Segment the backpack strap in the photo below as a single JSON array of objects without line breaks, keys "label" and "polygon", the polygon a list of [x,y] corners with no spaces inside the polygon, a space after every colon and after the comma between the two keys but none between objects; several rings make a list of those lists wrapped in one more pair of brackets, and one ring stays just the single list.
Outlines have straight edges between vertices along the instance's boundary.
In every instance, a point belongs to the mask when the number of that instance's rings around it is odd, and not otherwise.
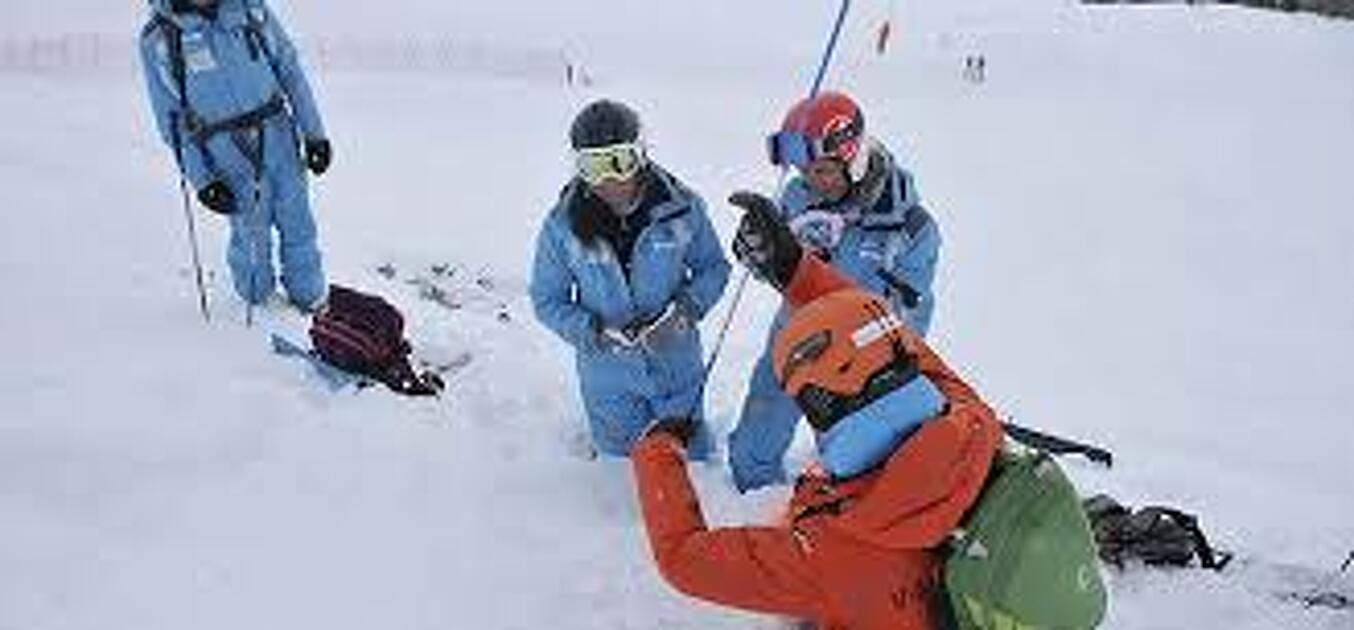
[{"label": "backpack strap", "polygon": [[1144,512],[1151,511],[1167,517],[1188,532],[1194,544],[1196,554],[1199,558],[1202,568],[1215,571],[1220,571],[1234,558],[1233,553],[1217,550],[1210,544],[1198,523],[1197,517],[1178,509],[1164,506],[1150,506],[1143,508]]},{"label": "backpack strap", "polygon": [[179,26],[162,14],[156,13],[152,19],[151,30],[159,30],[165,39],[171,76],[179,93],[179,102],[182,114],[186,114],[190,111],[186,89],[186,64],[183,53],[182,30]]},{"label": "backpack strap", "polygon": [[[176,118],[171,125],[171,134],[175,152],[175,158],[182,170],[183,147],[185,140],[193,140],[202,150],[202,156],[209,172],[216,172],[214,161],[211,154],[206,149],[202,141],[191,131],[202,123],[192,108],[187,91],[187,70],[183,46],[183,29],[164,15],[157,12],[153,16],[145,31],[148,35],[158,30],[164,39],[169,67],[170,76],[178,93],[178,110]],[[183,137],[185,132],[189,134],[188,138]]]},{"label": "backpack strap", "polygon": [[410,396],[438,396],[445,387],[444,381],[434,372],[416,373],[407,358],[402,358],[389,368],[381,379],[383,383],[396,392]]},{"label": "backpack strap", "polygon": [[269,66],[275,79],[280,87],[283,85],[282,76],[266,33],[266,28],[268,16],[265,6],[260,2],[251,1],[246,3],[245,11],[247,18],[245,30],[246,41],[252,57],[257,60],[261,55]]}]

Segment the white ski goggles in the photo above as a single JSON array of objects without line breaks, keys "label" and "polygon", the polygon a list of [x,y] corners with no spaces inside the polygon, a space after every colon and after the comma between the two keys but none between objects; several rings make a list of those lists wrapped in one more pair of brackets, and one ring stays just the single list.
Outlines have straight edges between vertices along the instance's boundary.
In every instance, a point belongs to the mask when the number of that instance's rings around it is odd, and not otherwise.
[{"label": "white ski goggles", "polygon": [[575,167],[578,177],[590,185],[596,185],[608,180],[625,181],[634,176],[646,163],[646,157],[643,145],[637,142],[610,145],[602,147],[579,149],[575,151]]}]

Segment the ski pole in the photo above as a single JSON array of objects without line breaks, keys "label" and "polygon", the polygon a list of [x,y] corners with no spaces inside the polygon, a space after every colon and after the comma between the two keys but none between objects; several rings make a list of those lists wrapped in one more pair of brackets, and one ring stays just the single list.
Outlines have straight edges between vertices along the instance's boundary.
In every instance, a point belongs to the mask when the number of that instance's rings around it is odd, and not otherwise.
[{"label": "ski pole", "polygon": [[842,0],[833,28],[810,91],[808,98],[812,98],[818,94],[839,39],[840,34],[850,7],[850,0]]},{"label": "ski pole", "polygon": [[1012,421],[1007,421],[1002,423],[1005,432],[1014,440],[1029,447],[1055,454],[1080,454],[1094,462],[1102,464],[1107,467],[1112,467],[1113,461],[1113,454],[1108,450],[1045,433],[1019,425]]},{"label": "ski pole", "polygon": [[183,167],[183,152],[181,135],[179,129],[179,122],[176,118],[173,127],[172,136],[174,144],[175,157],[178,168],[178,181],[180,190],[189,246],[200,310],[205,322],[210,322],[210,312],[206,294],[203,269],[201,259],[195,221]]},{"label": "ski pole", "polygon": [[704,365],[698,389],[699,394],[692,403],[686,414],[686,418],[692,418],[704,399],[704,392],[710,376],[719,358],[734,316],[737,311],[751,274],[745,269],[740,275],[734,298],[726,314],[709,357]]},{"label": "ski pole", "polygon": [[246,327],[252,327],[255,305],[254,301],[258,291],[259,244],[257,232],[263,232],[262,215],[262,193],[266,128],[266,122],[259,125],[254,168],[253,195],[253,212],[245,220],[246,227],[245,234],[247,242],[250,268],[249,275],[249,295],[246,301]]},{"label": "ski pole", "polygon": [[[686,416],[692,417],[704,398],[704,390],[711,374],[719,358],[734,316],[739,308],[751,273],[746,267],[741,273],[733,301],[729,308],[710,356],[704,367],[698,388],[701,395],[697,396]],[[850,7],[850,0],[843,0],[839,10],[809,93],[810,99],[818,94],[837,45],[841,31]],[[782,165],[777,186],[777,197],[782,196],[788,179],[788,167]]]}]

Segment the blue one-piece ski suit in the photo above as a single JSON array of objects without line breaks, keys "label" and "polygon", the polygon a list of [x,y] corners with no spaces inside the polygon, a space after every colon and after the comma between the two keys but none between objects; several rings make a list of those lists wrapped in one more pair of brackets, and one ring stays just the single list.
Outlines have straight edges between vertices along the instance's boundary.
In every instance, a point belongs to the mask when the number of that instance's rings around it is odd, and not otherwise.
[{"label": "blue one-piece ski suit", "polygon": [[[819,205],[808,183],[801,177],[791,180],[779,203],[787,223],[814,210],[848,218],[839,240],[823,251],[832,264],[864,288],[886,297],[913,330],[923,337],[928,330],[935,303],[932,288],[942,238],[934,220],[920,204],[911,173],[894,163],[894,159],[880,146],[873,147],[887,176],[877,197],[867,208],[854,196],[837,205]],[[775,378],[771,363],[771,345],[788,318],[783,307],[770,328],[765,350],[753,370],[737,426],[729,437],[729,463],[735,485],[743,492],[786,480],[782,457],[790,446],[801,411],[793,400],[784,393]]]},{"label": "blue one-piece ski suit", "polygon": [[[171,8],[171,0],[151,0],[152,17],[140,36],[140,51],[150,102],[160,135],[171,148],[179,147],[181,170],[197,191],[218,180],[228,186],[235,198],[227,260],[237,294],[251,303],[260,303],[273,293],[276,281],[272,259],[272,228],[279,232],[282,284],[292,302],[310,308],[324,300],[327,286],[322,267],[301,152],[302,140],[323,140],[325,134],[315,101],[290,39],[262,0],[221,0],[211,14]],[[183,108],[169,37],[178,32],[188,111]],[[202,131],[256,113],[261,121],[248,126],[222,129],[205,137]],[[166,21],[178,28],[165,28]]]},{"label": "blue one-piece ski suit", "polygon": [[598,330],[605,328],[621,329],[632,322],[649,319],[677,301],[696,320],[702,319],[721,297],[731,269],[708,217],[703,199],[656,166],[650,166],[643,205],[651,220],[634,241],[628,277],[612,245],[603,238],[584,243],[572,228],[570,212],[587,192],[578,179],[567,186],[539,232],[529,293],[538,319],[574,348],[582,397],[594,445],[603,454],[625,457],[652,421],[693,412],[699,428],[689,449],[693,459],[708,457],[713,443],[702,419],[703,383],[702,348],[698,329],[693,325],[665,338],[655,347],[619,347],[605,343]]}]

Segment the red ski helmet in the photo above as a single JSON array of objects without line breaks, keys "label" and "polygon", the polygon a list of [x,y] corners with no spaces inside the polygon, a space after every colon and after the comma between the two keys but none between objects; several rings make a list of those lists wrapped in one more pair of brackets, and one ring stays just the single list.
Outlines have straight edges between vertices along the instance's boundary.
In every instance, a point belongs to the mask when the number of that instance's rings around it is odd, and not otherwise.
[{"label": "red ski helmet", "polygon": [[771,162],[777,166],[792,165],[801,168],[820,158],[835,158],[848,167],[852,181],[857,181],[863,176],[869,158],[868,138],[865,133],[865,123],[862,111],[852,98],[843,93],[829,91],[798,101],[785,116],[780,131],[768,137],[768,151]]}]

